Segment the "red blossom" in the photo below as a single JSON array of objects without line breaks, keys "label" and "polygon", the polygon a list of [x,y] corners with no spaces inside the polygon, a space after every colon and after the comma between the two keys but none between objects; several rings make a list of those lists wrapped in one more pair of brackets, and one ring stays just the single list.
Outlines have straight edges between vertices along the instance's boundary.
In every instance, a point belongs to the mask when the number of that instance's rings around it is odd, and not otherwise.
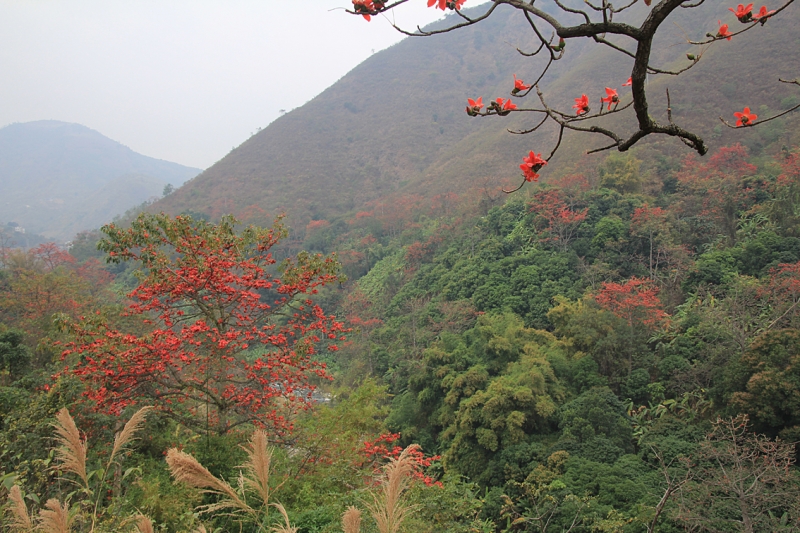
[{"label": "red blossom", "polygon": [[547,165],[547,162],[541,158],[541,154],[536,154],[532,151],[530,151],[529,155],[523,158],[523,162],[520,167],[527,182],[537,181],[539,176],[537,173],[541,167]]},{"label": "red blossom", "polygon": [[496,101],[490,103],[490,108],[496,111],[500,115],[506,115],[512,110],[518,109],[517,107],[510,99],[497,98]]},{"label": "red blossom", "polygon": [[516,94],[522,91],[525,91],[531,88],[531,86],[524,83],[524,81],[520,79],[517,79],[516,74],[514,74],[514,83],[515,85],[512,91],[512,94]]},{"label": "red blossom", "polygon": [[[768,11],[766,6],[761,6],[760,10],[759,11],[756,15],[753,15],[753,19],[758,20],[764,19],[774,14],[775,13],[774,9],[773,11]],[[762,21],[762,23],[764,22],[766,21]]]},{"label": "red blossom", "polygon": [[588,113],[590,109],[589,106],[589,100],[587,95],[583,94],[580,98],[575,98],[575,103],[572,107],[576,109],[576,114],[579,115],[583,114]]},{"label": "red blossom", "polygon": [[661,308],[661,303],[657,295],[659,291],[649,280],[633,277],[622,284],[610,282],[604,282],[600,291],[595,297],[596,302],[605,309],[626,320],[631,327],[636,322],[651,326],[659,324],[669,316]]},{"label": "red blossom", "polygon": [[746,6],[742,4],[738,4],[737,9],[729,8],[728,9],[735,14],[735,15],[740,22],[744,23],[748,22],[752,20],[752,10],[753,4],[751,3]]},{"label": "red blossom", "polygon": [[607,96],[601,98],[601,104],[607,101],[608,105],[607,110],[611,110],[612,104],[619,104],[619,99],[618,95],[617,90],[606,87],[605,89]]},{"label": "red blossom", "polygon": [[719,29],[716,37],[720,39],[725,38],[730,41],[732,39],[732,35],[729,29],[728,24],[723,24],[718,19]]},{"label": "red blossom", "polygon": [[753,121],[757,120],[758,116],[750,112],[750,107],[745,107],[742,112],[735,112],[733,117],[737,118],[736,126],[739,127],[750,125]]},{"label": "red blossom", "polygon": [[478,97],[475,101],[471,98],[468,98],[468,105],[466,108],[466,112],[471,116],[477,115],[484,106],[482,102],[482,97]]},{"label": "red blossom", "polygon": [[457,10],[460,9],[466,0],[428,0],[428,7],[435,7],[441,10],[444,10],[448,8]]},{"label": "red blossom", "polygon": [[632,77],[629,77],[627,81],[621,85],[624,87],[627,86],[631,86],[632,84]]}]

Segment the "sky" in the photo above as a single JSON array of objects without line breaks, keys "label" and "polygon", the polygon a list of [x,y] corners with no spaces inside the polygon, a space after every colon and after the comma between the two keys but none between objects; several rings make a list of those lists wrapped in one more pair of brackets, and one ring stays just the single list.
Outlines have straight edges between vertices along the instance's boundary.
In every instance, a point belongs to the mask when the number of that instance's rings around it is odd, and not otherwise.
[{"label": "sky", "polygon": [[[205,169],[286,111],[299,107],[327,88],[370,55],[399,41],[403,36],[393,29],[386,14],[367,22],[340,9],[353,6],[348,0],[0,0],[0,125],[38,120],[58,120],[86,125],[144,155]],[[425,0],[411,0],[390,15],[404,29],[427,24],[443,16],[441,11],[427,7]]]}]

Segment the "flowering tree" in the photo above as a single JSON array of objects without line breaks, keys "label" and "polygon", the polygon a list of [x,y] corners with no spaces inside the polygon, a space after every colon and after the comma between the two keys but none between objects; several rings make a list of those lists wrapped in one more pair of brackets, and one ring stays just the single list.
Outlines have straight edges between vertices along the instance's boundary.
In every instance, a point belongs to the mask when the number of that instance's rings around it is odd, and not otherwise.
[{"label": "flowering tree", "polygon": [[575,210],[566,204],[559,189],[549,189],[539,191],[534,195],[534,199],[531,205],[531,211],[542,217],[547,224],[546,231],[552,236],[548,239],[554,241],[563,253],[567,250],[570,243],[573,239],[575,233],[580,225],[588,217],[588,207],[581,210]]},{"label": "flowering tree", "polygon": [[604,282],[602,288],[594,298],[600,306],[623,319],[631,326],[636,322],[651,326],[657,325],[668,316],[661,307],[661,303],[658,297],[658,288],[653,285],[651,281],[634,277],[622,284],[611,282]]},{"label": "flowering tree", "polygon": [[[544,157],[531,151],[520,166],[524,177],[518,189],[528,182],[538,180],[538,172],[553,156],[560,146],[565,129],[600,135],[608,139],[608,144],[590,152],[614,149],[625,152],[646,136],[657,134],[675,137],[701,155],[707,152],[706,144],[701,137],[675,123],[672,118],[670,98],[667,90],[667,123],[657,121],[650,113],[646,82],[648,74],[677,76],[696,66],[711,45],[721,40],[728,41],[744,32],[760,28],[791,5],[794,0],[786,0],[773,11],[764,6],[753,12],[753,4],[730,9],[742,26],[738,31],[732,31],[728,24],[720,23],[701,38],[687,41],[697,49],[686,55],[685,63],[672,68],[655,64],[651,59],[654,39],[662,26],[678,8],[690,9],[700,7],[705,1],[667,0],[642,0],[649,11],[637,25],[637,16],[625,17],[639,4],[639,0],[616,3],[604,0],[569,3],[562,0],[539,2],[520,0],[492,0],[480,7],[481,12],[469,16],[461,11],[467,0],[428,0],[428,7],[454,11],[458,16],[455,22],[440,29],[408,31],[395,26],[402,33],[412,36],[426,36],[448,32],[480,23],[490,17],[500,5],[507,5],[519,11],[525,18],[539,46],[532,50],[518,50],[523,56],[544,56],[545,64],[536,80],[528,84],[515,76],[511,96],[521,98],[533,93],[536,102],[533,107],[521,108],[510,99],[498,98],[485,105],[482,97],[468,100],[466,111],[469,116],[507,115],[518,112],[526,112],[537,117],[530,129],[513,133],[530,133],[549,123],[555,125],[558,131],[557,139],[548,156]],[[633,63],[630,78],[618,88],[606,87],[604,96],[575,94],[572,109],[560,109],[545,97],[539,85],[554,63],[565,57],[568,40],[588,37],[600,45],[607,47]],[[369,21],[375,15],[388,11],[410,0],[353,0],[351,13],[362,16]],[[632,107],[635,114],[637,128],[631,133],[622,133],[612,130],[604,118]],[[800,108],[800,104],[780,114],[759,119],[748,107],[732,115],[736,120],[734,125],[721,118],[724,124],[732,128],[751,127]],[[780,81],[800,86],[800,79]],[[619,92],[624,87],[630,87],[630,96]],[[593,110],[593,102],[600,104]]]},{"label": "flowering tree", "polygon": [[141,265],[139,286],[127,295],[131,301],[126,311],[128,332],[114,327],[99,314],[63,323],[72,336],[62,355],[68,365],[64,372],[74,374],[88,386],[83,395],[103,411],[115,413],[138,401],[151,402],[187,426],[221,434],[244,422],[281,427],[287,424],[279,409],[306,405],[313,389],[308,375],[327,377],[324,364],[313,359],[318,345],[338,339],[344,327],[310,299],[320,286],[338,280],[338,266],[333,258],[304,254],[277,265],[270,251],[287,232],[278,222],[270,229],[249,227],[237,234],[234,217],[224,216],[219,224],[193,221],[189,216],[141,215],[125,230],[112,224],[102,228],[106,236],[99,245],[111,262],[134,261]]}]

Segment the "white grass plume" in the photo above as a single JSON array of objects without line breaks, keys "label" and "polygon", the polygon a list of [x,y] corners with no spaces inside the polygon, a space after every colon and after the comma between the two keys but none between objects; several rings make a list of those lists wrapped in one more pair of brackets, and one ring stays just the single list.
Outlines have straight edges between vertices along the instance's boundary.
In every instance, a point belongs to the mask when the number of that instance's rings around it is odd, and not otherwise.
[{"label": "white grass plume", "polygon": [[200,512],[208,513],[220,510],[233,508],[250,513],[254,513],[253,509],[247,505],[235,490],[226,482],[215,477],[192,456],[175,448],[170,448],[167,453],[166,459],[171,474],[175,480],[196,488],[203,489],[206,493],[218,494],[221,498],[219,502],[204,506]]},{"label": "white grass plume", "polygon": [[361,515],[361,511],[353,506],[349,506],[342,516],[342,525],[343,533],[360,533]]},{"label": "white grass plume", "polygon": [[9,501],[8,512],[11,516],[9,524],[12,530],[18,531],[31,532],[34,526],[24,501],[20,487],[14,484],[9,491]]},{"label": "white grass plume", "polygon": [[86,441],[82,439],[73,418],[71,416],[66,408],[62,408],[56,416],[56,421],[53,425],[56,431],[57,435],[56,439],[59,445],[55,450],[57,459],[62,470],[76,474],[83,482],[85,487],[89,489],[88,479],[86,469],[86,456],[87,450]]},{"label": "white grass plume", "polygon": [[257,430],[252,435],[247,446],[242,446],[247,455],[247,460],[242,467],[244,472],[243,482],[245,487],[257,493],[260,497],[264,506],[267,507],[270,502],[271,489],[269,484],[270,476],[270,470],[273,451],[268,445],[267,433],[262,430]]},{"label": "white grass plume", "polygon": [[271,530],[274,533],[297,533],[298,529],[297,527],[291,527],[289,518],[288,514],[283,506],[279,503],[271,504],[279,511],[282,516],[284,520],[284,524],[280,524],[272,527]]},{"label": "white grass plume", "polygon": [[376,522],[380,533],[398,533],[403,522],[413,508],[404,501],[403,494],[408,487],[410,475],[414,467],[414,462],[411,452],[420,446],[416,444],[412,444],[403,450],[399,457],[392,459],[390,463],[384,466],[384,473],[381,488],[378,495],[372,494],[373,502],[367,506]]},{"label": "white grass plume", "polygon": [[115,435],[114,443],[111,454],[109,458],[109,465],[120,451],[135,438],[135,434],[140,430],[144,423],[147,415],[153,408],[150,406],[145,406],[138,410],[128,421],[120,432]]},{"label": "white grass plume", "polygon": [[46,503],[44,508],[39,511],[39,523],[36,529],[48,533],[69,533],[71,525],[72,519],[69,512],[69,507],[66,502],[62,506],[58,500],[54,499],[49,499]]},{"label": "white grass plume", "polygon": [[154,533],[154,528],[151,520],[147,516],[139,514],[135,519],[136,521],[136,526],[138,533]]}]

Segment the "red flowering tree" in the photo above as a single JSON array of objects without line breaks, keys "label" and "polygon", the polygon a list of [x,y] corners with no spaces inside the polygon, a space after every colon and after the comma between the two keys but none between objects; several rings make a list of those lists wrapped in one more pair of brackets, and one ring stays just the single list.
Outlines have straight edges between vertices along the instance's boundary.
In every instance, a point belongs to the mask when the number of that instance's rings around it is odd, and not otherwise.
[{"label": "red flowering tree", "polygon": [[556,189],[540,190],[534,196],[531,206],[531,210],[543,219],[547,225],[544,229],[550,236],[545,239],[553,241],[562,252],[566,251],[576,232],[581,223],[588,217],[588,207],[581,210],[575,210],[566,204],[560,191]]},{"label": "red flowering tree", "polygon": [[677,176],[684,193],[681,206],[684,216],[692,216],[711,224],[719,235],[726,237],[731,244],[736,241],[740,215],[755,205],[755,186],[762,187],[763,183],[749,179],[756,173],[756,167],[747,161],[748,157],[746,149],[737,143],[730,147],[723,147],[707,161],[701,162],[695,157],[687,157],[680,172]]},{"label": "red flowering tree", "polygon": [[604,282],[600,291],[594,298],[601,307],[613,313],[627,322],[629,326],[639,323],[650,326],[657,325],[667,317],[667,313],[661,308],[661,303],[658,297],[659,289],[648,280],[634,277],[624,283]]},{"label": "red flowering tree", "polygon": [[[529,107],[518,106],[509,99],[497,98],[484,105],[482,96],[467,100],[466,113],[471,116],[506,116],[512,113],[523,112],[533,115],[532,128],[513,133],[529,133],[549,124],[558,131],[549,154],[544,157],[531,151],[523,160],[521,167],[523,178],[517,190],[527,182],[538,179],[538,172],[552,157],[560,145],[566,130],[597,134],[607,139],[605,145],[590,152],[612,149],[626,151],[647,136],[657,134],[675,137],[701,155],[708,151],[703,138],[673,122],[670,99],[667,91],[666,121],[657,121],[648,100],[646,82],[648,75],[680,75],[698,64],[710,46],[718,41],[728,41],[746,31],[764,29],[768,21],[789,7],[795,0],[785,0],[773,10],[762,7],[754,13],[752,4],[732,9],[740,25],[736,30],[721,22],[686,43],[694,48],[682,58],[670,58],[671,67],[653,62],[653,43],[663,23],[672,24],[670,17],[676,10],[698,8],[704,1],[668,0],[642,0],[648,10],[644,15],[639,11],[626,15],[640,8],[638,0],[616,4],[605,0],[580,2],[574,5],[562,2],[537,2],[521,0],[491,0],[477,7],[475,12],[468,15],[461,11],[467,0],[428,0],[428,7],[454,11],[459,15],[446,20],[444,26],[430,31],[397,29],[406,35],[427,36],[444,33],[481,23],[492,16],[501,4],[515,9],[525,18],[535,44],[532,48],[518,51],[527,57],[537,56],[543,66],[538,76],[531,84],[515,77],[509,81],[510,95],[519,99],[531,95],[535,105]],[[591,94],[586,88],[575,88],[574,105],[545,96],[539,85],[551,68],[568,53],[567,41],[587,38],[614,51],[621,60],[632,63],[630,78],[616,87],[606,87],[604,93]],[[410,0],[352,0],[351,13],[368,19],[392,9]],[[732,128],[751,127],[800,108],[800,104],[775,116],[758,118],[748,107],[734,114],[737,123],[722,122]],[[636,127],[628,131],[615,131],[605,117],[630,108],[634,111]],[[800,80],[781,80],[776,81],[800,85]],[[720,6],[720,18],[727,14],[726,6]],[[731,110],[720,114],[731,116]]]},{"label": "red flowering tree", "polygon": [[338,280],[338,264],[331,258],[302,253],[278,266],[270,251],[287,232],[278,220],[272,228],[249,227],[237,233],[235,218],[224,216],[218,225],[192,220],[190,216],[140,215],[127,230],[111,224],[102,228],[106,236],[99,245],[112,262],[133,261],[139,264],[139,285],[127,295],[131,301],[125,312],[130,330],[114,329],[106,318],[98,314],[63,324],[73,337],[62,353],[67,365],[64,371],[78,377],[86,386],[85,397],[106,413],[119,413],[124,407],[139,402],[154,404],[190,428],[221,434],[244,422],[286,427],[285,412],[308,405],[313,388],[309,376],[327,377],[324,364],[314,360],[319,345],[333,351],[344,327],[311,300],[321,285]]}]

